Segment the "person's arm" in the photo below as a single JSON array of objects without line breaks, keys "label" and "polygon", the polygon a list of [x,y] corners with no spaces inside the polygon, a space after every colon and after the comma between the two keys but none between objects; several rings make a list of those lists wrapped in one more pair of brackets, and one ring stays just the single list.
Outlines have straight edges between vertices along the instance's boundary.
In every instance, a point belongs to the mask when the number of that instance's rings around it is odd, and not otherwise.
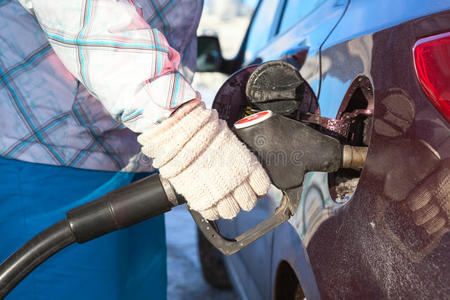
[{"label": "person's arm", "polygon": [[163,177],[168,179],[177,192],[184,196],[190,207],[198,211],[207,219],[234,218],[241,209],[249,210],[254,207],[257,198],[265,195],[270,185],[270,179],[256,158],[237,138],[227,126],[225,121],[219,119],[216,111],[208,109],[198,100],[192,101],[197,94],[177,70],[180,59],[179,54],[169,46],[162,34],[152,28],[140,17],[131,1],[121,0],[19,0],[29,10],[36,15],[53,48],[68,70],[78,78],[103,104],[110,113],[132,130],[143,133],[138,136],[144,155],[154,158],[153,163]]},{"label": "person's arm", "polygon": [[114,118],[124,123],[127,127],[136,132],[142,132],[168,117],[180,105],[197,97],[195,91],[178,71],[180,57],[176,50],[172,49],[163,35],[155,29],[151,28],[139,14],[132,1],[118,0],[19,0],[23,6],[36,16],[42,28],[46,34],[54,50],[67,69],[101,102]]}]

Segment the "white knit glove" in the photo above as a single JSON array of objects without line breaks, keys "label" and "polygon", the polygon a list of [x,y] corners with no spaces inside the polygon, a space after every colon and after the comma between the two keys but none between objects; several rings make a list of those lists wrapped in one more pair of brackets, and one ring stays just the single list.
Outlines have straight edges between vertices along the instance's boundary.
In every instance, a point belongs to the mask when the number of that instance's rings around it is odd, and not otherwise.
[{"label": "white knit glove", "polygon": [[194,99],[180,108],[169,118],[157,126],[140,135],[137,140],[143,145],[142,152],[146,155],[153,158],[153,166],[159,169],[160,175],[169,180],[176,192],[184,196],[190,208],[197,211],[205,218],[214,220],[220,217],[228,219],[234,218],[241,209],[248,211],[255,206],[257,198],[265,195],[270,187],[270,179],[254,155],[237,138],[228,127],[225,121],[219,119],[216,111],[206,109],[204,103]]}]

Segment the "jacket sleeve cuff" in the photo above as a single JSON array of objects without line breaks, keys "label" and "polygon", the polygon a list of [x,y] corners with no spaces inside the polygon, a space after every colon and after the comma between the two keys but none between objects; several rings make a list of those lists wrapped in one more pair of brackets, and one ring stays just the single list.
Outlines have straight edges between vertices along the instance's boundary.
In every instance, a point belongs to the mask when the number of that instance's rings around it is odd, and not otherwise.
[{"label": "jacket sleeve cuff", "polygon": [[135,113],[136,117],[127,118],[127,116],[123,117],[122,120],[127,127],[136,132],[142,132],[149,128],[153,127],[169,117],[175,110],[183,104],[189,101],[197,98],[197,93],[183,76],[180,72],[173,72],[159,77],[147,83],[139,93],[144,93],[144,96],[147,100],[140,113]]}]

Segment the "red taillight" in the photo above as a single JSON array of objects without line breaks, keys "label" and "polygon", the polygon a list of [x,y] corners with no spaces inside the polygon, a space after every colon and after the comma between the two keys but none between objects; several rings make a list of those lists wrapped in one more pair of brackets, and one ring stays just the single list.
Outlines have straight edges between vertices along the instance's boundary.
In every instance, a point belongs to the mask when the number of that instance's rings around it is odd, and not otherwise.
[{"label": "red taillight", "polygon": [[413,50],[414,54],[416,72],[420,83],[424,91],[432,102],[444,116],[450,122],[450,32],[430,37],[424,38],[418,41],[415,45]]}]

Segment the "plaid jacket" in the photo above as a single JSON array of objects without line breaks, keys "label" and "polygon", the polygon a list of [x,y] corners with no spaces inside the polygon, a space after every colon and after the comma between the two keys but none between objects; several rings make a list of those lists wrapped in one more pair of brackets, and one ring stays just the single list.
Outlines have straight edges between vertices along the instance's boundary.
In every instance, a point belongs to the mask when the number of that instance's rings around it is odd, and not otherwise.
[{"label": "plaid jacket", "polygon": [[136,141],[136,134],[164,119],[178,106],[196,96],[189,83],[195,65],[196,53],[196,31],[202,8],[202,0],[0,0],[0,155],[7,158],[39,163],[100,170],[148,171],[152,163],[138,152],[140,148]]}]

